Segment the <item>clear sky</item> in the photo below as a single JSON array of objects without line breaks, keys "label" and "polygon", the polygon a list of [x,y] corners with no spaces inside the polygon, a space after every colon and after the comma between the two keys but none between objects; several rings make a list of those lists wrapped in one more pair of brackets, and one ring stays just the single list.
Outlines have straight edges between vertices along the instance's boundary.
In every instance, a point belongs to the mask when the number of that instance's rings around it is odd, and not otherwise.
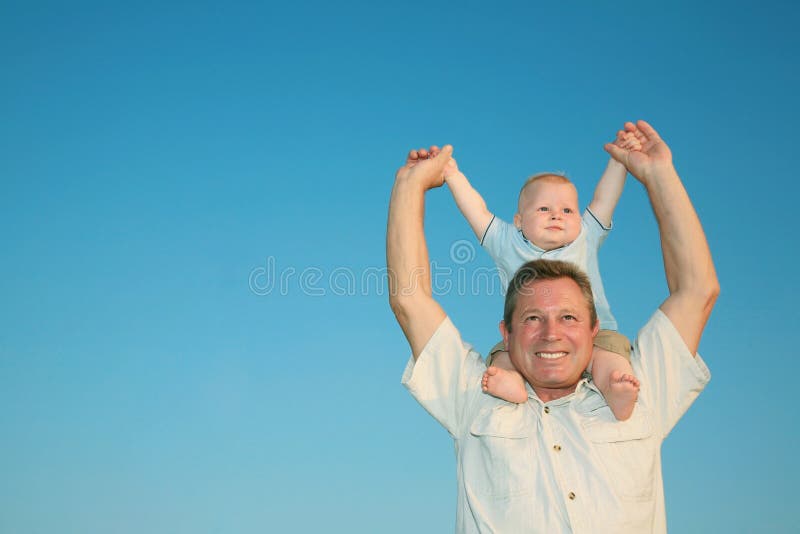
[{"label": "clear sky", "polygon": [[[383,283],[385,222],[394,172],[409,148],[452,142],[462,169],[500,217],[511,218],[520,181],[536,171],[562,169],[576,182],[585,205],[607,160],[602,146],[626,120],[645,118],[666,140],[708,234],[723,290],[699,349],[714,375],[711,383],[666,441],[663,450],[668,520],[672,533],[798,532],[800,523],[791,504],[797,497],[798,409],[790,403],[800,364],[792,341],[797,337],[797,240],[788,236],[798,189],[798,8],[794,2],[502,2],[420,3],[346,2],[28,2],[0,3],[0,532],[27,534],[341,532],[378,533],[451,532],[455,520],[456,478],[452,441],[398,383],[410,351],[389,309]],[[497,340],[502,301],[496,288],[471,285],[490,264],[444,188],[428,195],[426,223],[440,301],[468,340],[484,351]],[[606,291],[623,332],[632,337],[666,295],[657,232],[643,188],[629,179],[601,258]]]}]

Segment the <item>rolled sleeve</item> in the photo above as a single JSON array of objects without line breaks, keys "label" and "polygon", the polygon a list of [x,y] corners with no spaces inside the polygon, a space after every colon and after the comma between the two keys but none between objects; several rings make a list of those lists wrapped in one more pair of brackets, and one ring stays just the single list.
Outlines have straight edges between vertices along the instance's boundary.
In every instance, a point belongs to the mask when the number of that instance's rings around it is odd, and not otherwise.
[{"label": "rolled sleeve", "polygon": [[710,371],[700,356],[692,354],[670,320],[661,310],[657,310],[648,322],[638,333],[632,358],[635,374],[643,381],[640,395],[644,395],[657,417],[663,439],[667,435],[708,383],[711,377]]},{"label": "rolled sleeve", "polygon": [[411,356],[404,372],[401,382],[418,402],[454,437],[461,435],[468,410],[474,402],[477,395],[481,395],[480,382],[486,368],[480,355],[468,344],[463,342],[459,333],[448,316],[440,325],[415,362]]}]

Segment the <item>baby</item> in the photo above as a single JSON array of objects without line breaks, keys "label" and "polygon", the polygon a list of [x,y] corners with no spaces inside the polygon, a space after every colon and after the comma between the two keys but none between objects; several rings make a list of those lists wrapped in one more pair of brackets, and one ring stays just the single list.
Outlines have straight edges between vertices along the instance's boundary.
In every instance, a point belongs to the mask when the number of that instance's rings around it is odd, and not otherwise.
[{"label": "baby", "polygon": [[[578,210],[578,197],[576,188],[566,177],[550,173],[538,174],[528,179],[521,189],[513,225],[496,218],[487,208],[484,200],[459,170],[454,158],[445,170],[445,180],[459,208],[483,246],[492,257],[505,280],[511,280],[517,269],[525,262],[536,259],[555,259],[573,262],[586,272],[590,278],[601,330],[595,338],[591,361],[587,369],[617,419],[626,421],[632,413],[640,385],[632,370],[630,362],[630,341],[616,330],[617,326],[605,296],[598,268],[598,250],[610,230],[613,212],[623,189],[627,172],[622,164],[611,158],[595,189],[594,198],[581,216]],[[493,348],[487,361],[490,366],[484,375],[482,385],[484,391],[510,402],[522,403],[527,401],[528,395],[524,379],[515,369],[501,341]],[[614,144],[629,150],[640,150],[639,142],[632,132],[619,131]]]}]

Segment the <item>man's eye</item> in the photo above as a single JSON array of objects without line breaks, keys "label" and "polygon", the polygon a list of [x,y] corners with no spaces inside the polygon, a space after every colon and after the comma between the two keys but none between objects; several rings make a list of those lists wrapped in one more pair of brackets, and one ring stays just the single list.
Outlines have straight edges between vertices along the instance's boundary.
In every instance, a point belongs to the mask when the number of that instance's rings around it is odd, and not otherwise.
[{"label": "man's eye", "polygon": [[539,320],[539,316],[533,315],[525,317],[525,321],[537,321]]},{"label": "man's eye", "polygon": [[563,316],[563,318],[566,320],[573,321],[578,319],[573,315],[568,314]]}]

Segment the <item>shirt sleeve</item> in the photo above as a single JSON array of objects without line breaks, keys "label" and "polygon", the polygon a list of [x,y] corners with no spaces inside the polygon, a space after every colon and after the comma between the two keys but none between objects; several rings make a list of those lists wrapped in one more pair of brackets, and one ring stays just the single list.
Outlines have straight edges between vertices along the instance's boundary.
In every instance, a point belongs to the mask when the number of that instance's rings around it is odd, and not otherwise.
[{"label": "shirt sleeve", "polygon": [[519,231],[513,225],[494,216],[485,232],[480,244],[487,252],[495,263],[499,271],[502,285],[504,289],[515,273],[517,268],[526,260],[520,256],[519,252],[515,248],[514,242]]},{"label": "shirt sleeve", "polygon": [[462,435],[471,407],[479,395],[483,395],[480,385],[481,379],[486,367],[480,355],[470,345],[463,342],[459,333],[448,316],[440,325],[415,362],[412,355],[407,365],[401,381],[415,399],[454,437]]},{"label": "shirt sleeve", "polygon": [[598,250],[608,236],[613,226],[605,227],[587,207],[584,211],[582,219],[583,227],[586,232],[587,244],[590,250]]},{"label": "shirt sleeve", "polygon": [[654,422],[660,426],[662,440],[667,435],[704,388],[711,378],[710,371],[700,356],[692,354],[668,317],[659,309],[639,332],[636,339],[632,356],[632,364],[636,375],[642,382],[640,397],[645,395],[647,404],[652,407]]},{"label": "shirt sleeve", "polygon": [[480,244],[490,255],[495,262],[499,256],[500,258],[504,251],[503,245],[509,242],[508,240],[506,224],[495,216],[493,216],[482,237]]}]

